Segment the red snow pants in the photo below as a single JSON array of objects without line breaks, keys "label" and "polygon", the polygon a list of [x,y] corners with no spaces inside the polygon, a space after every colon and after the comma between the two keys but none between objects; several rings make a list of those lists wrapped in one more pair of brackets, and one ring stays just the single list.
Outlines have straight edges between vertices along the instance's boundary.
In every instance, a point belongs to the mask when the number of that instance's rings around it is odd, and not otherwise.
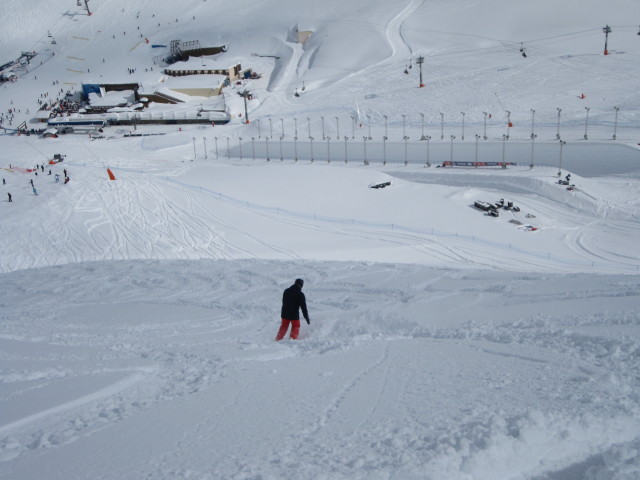
[{"label": "red snow pants", "polygon": [[282,340],[286,334],[290,324],[291,324],[290,338],[294,340],[298,338],[300,327],[300,320],[295,320],[281,319],[281,325],[278,332],[275,340],[278,341]]}]

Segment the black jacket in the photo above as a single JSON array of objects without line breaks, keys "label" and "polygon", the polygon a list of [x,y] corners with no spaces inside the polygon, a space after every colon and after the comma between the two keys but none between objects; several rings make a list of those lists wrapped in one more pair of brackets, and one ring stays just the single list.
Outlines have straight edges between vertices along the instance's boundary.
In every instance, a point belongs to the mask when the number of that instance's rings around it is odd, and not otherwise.
[{"label": "black jacket", "polygon": [[289,320],[300,320],[299,309],[302,309],[302,312],[305,319],[309,319],[306,303],[306,299],[304,294],[299,286],[295,284],[284,290],[282,304],[281,318]]}]

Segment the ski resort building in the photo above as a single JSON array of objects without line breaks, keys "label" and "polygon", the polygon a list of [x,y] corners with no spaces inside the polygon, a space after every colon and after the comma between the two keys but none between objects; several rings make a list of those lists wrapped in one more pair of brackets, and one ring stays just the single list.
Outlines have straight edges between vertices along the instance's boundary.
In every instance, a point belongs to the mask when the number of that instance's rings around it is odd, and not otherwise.
[{"label": "ski resort building", "polygon": [[229,81],[233,81],[241,77],[242,73],[242,68],[240,63],[236,63],[235,65],[223,64],[221,62],[201,57],[191,57],[185,61],[178,62],[165,68],[164,73],[167,75],[177,77],[191,75],[224,75]]}]

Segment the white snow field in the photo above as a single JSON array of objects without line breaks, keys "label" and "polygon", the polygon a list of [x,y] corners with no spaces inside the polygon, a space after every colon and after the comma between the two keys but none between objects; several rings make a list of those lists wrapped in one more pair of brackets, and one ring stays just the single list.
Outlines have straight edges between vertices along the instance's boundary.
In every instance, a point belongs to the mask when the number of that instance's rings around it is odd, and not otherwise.
[{"label": "white snow field", "polygon": [[[14,70],[16,81],[0,84],[0,410],[0,478],[14,480],[154,479],[635,480],[640,476],[640,4],[636,0],[537,2],[494,0],[213,1],[89,0],[90,17],[82,1],[6,0],[0,3],[0,64],[36,51],[29,64]],[[80,90],[82,83],[140,83],[146,92],[163,89],[167,80],[155,58],[175,39],[228,48],[211,60],[252,69],[262,77],[225,88],[224,104],[232,118],[228,125],[123,125],[106,127],[98,139],[78,133],[46,139],[14,132],[23,121],[36,130],[38,105]],[[302,323],[301,339],[275,342],[283,289],[303,277],[312,324]],[[173,106],[152,104],[147,113],[180,116],[220,108],[220,98],[182,96],[187,101]],[[473,204],[501,200],[516,207],[492,217]],[[507,166],[443,166],[447,162],[505,162]],[[251,90],[246,124],[244,101],[238,92]],[[305,44],[296,42],[296,32],[312,32]],[[419,57],[423,55],[423,88],[419,88]],[[56,154],[66,155],[62,163],[46,164]],[[610,26],[606,56],[604,26]]]}]

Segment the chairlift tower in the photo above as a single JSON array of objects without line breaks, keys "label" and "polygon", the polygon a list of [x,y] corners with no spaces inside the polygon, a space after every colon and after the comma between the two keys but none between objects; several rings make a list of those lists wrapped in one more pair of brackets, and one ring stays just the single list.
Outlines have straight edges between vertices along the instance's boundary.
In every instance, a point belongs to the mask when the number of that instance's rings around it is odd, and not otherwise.
[{"label": "chairlift tower", "polygon": [[245,124],[249,124],[250,122],[248,114],[247,98],[250,96],[250,92],[246,89],[244,91],[240,92],[239,91],[239,95],[243,97],[244,101],[245,113]]},{"label": "chairlift tower", "polygon": [[[88,1],[90,0],[83,0],[85,9],[86,9],[87,13],[88,17],[89,16],[92,14],[88,6]],[[82,2],[81,0],[77,0],[77,6],[81,7],[82,6]]]},{"label": "chairlift tower", "polygon": [[608,34],[612,32],[612,30],[607,24],[606,26],[602,28],[602,29],[605,34],[605,40],[604,55],[608,55],[609,54],[608,49]]},{"label": "chairlift tower", "polygon": [[420,74],[420,79],[419,88],[423,88],[425,86],[423,82],[423,78],[422,67],[424,61],[424,57],[421,55],[417,58],[416,62],[419,66]]}]

